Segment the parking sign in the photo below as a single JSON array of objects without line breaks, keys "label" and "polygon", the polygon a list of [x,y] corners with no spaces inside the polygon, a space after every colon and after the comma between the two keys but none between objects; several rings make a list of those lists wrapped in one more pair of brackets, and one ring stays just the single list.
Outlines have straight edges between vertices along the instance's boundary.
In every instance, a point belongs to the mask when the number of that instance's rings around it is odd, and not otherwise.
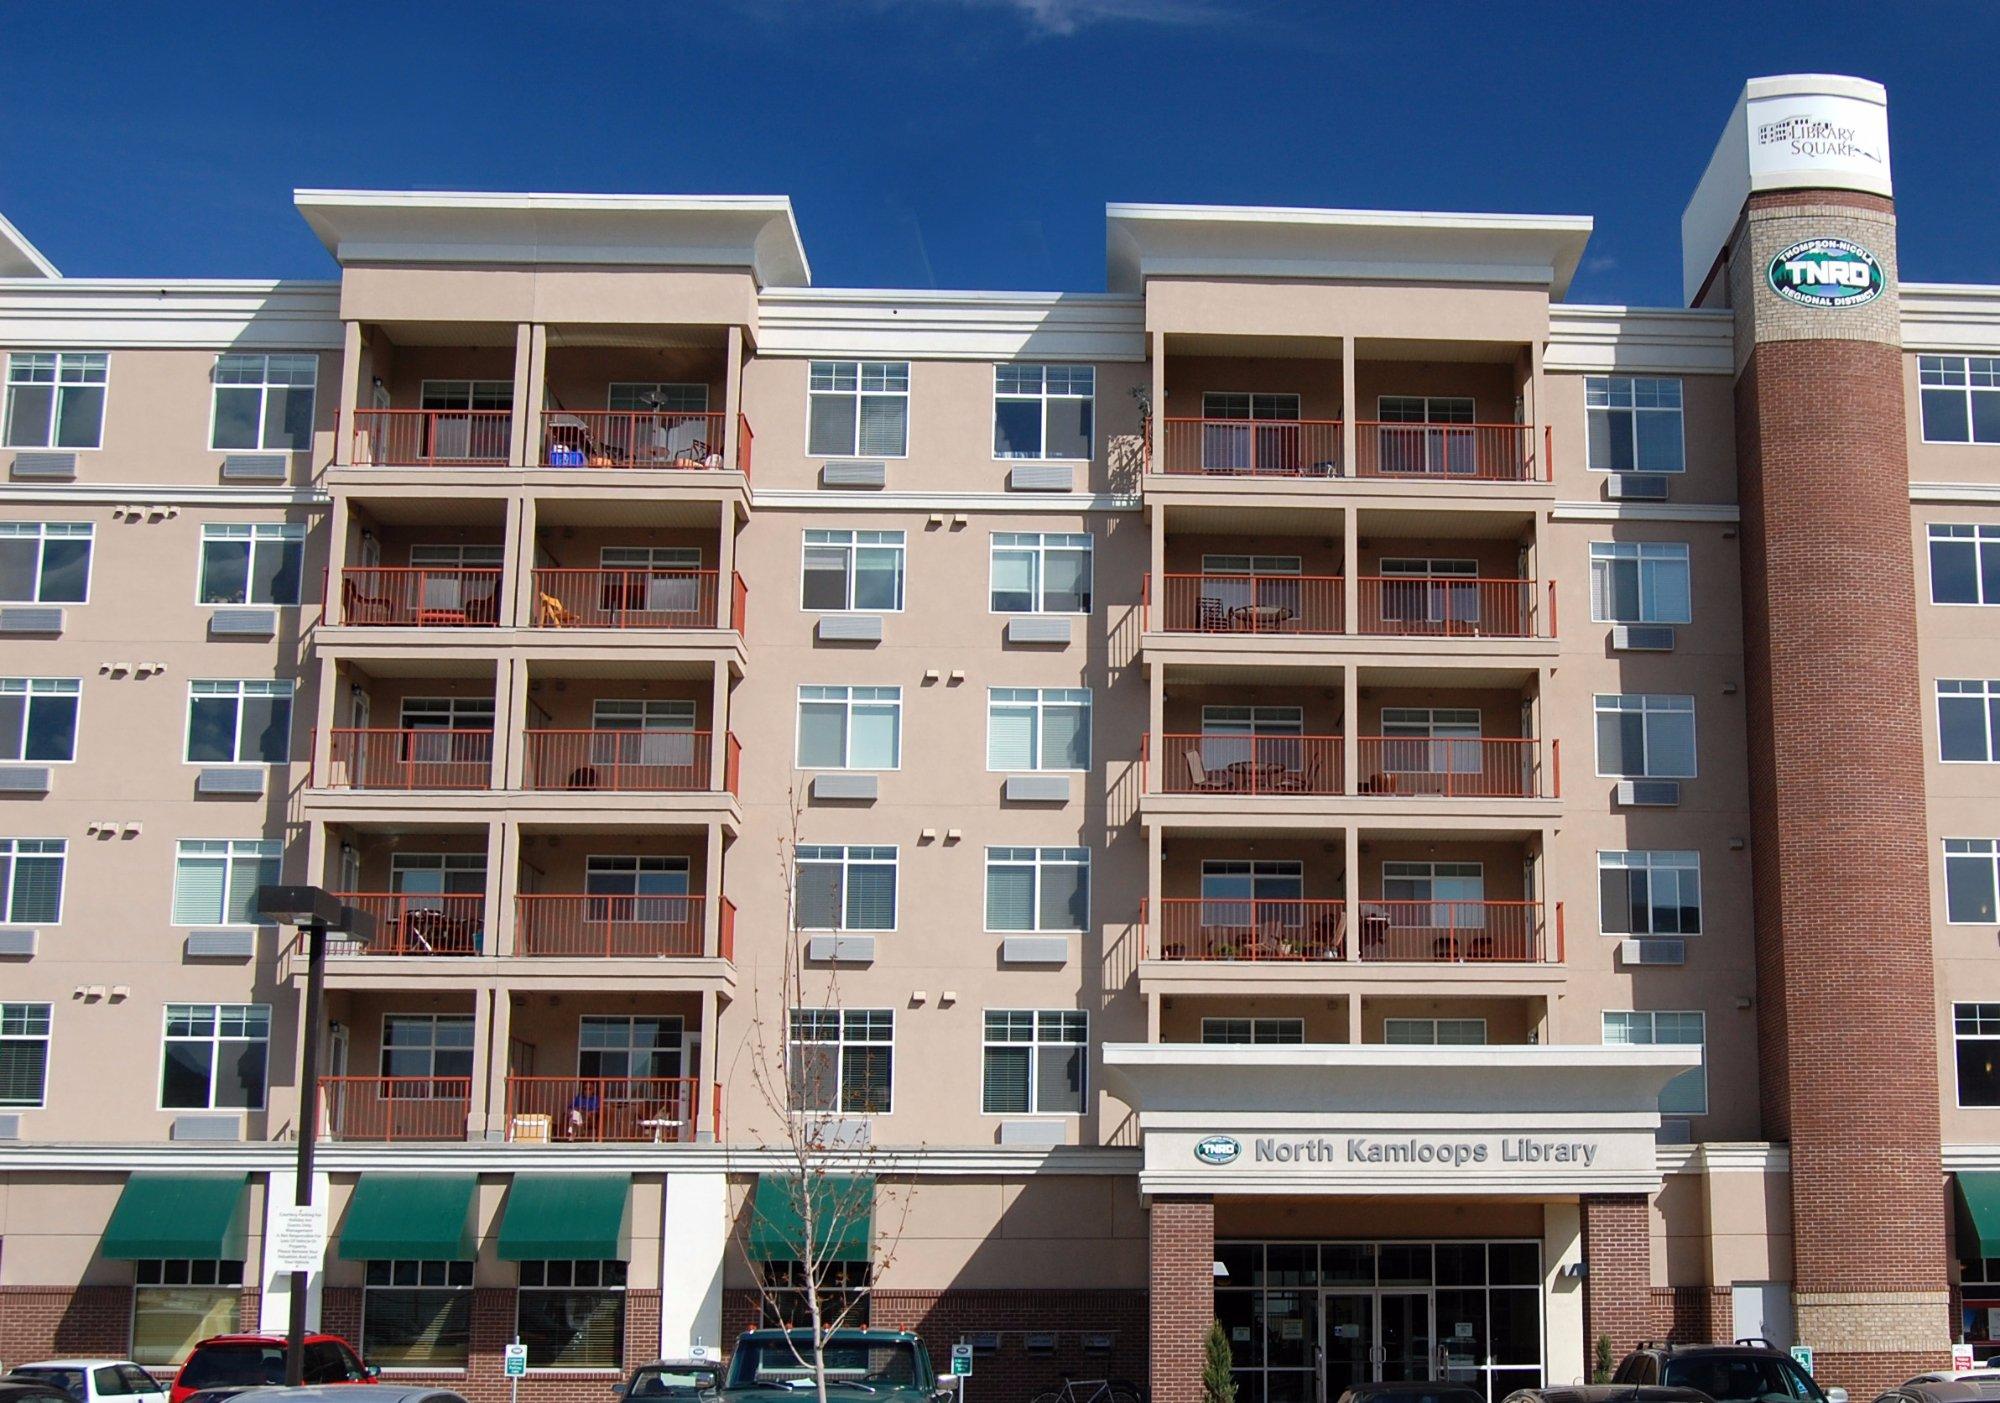
[{"label": "parking sign", "polygon": [[973,1346],[968,1343],[957,1343],[952,1346],[951,1367],[952,1375],[958,1377],[970,1377],[973,1372]]},{"label": "parking sign", "polygon": [[525,1376],[527,1369],[528,1350],[526,1344],[510,1343],[505,1346],[504,1359],[504,1376],[510,1379],[518,1379]]}]

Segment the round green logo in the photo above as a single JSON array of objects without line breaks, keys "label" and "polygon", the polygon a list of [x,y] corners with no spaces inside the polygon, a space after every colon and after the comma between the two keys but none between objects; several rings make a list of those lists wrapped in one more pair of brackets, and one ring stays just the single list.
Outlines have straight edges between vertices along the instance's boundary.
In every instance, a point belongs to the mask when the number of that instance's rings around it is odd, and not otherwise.
[{"label": "round green logo", "polygon": [[1875,256],[1863,246],[1841,238],[1825,237],[1799,242],[1783,250],[1771,261],[1766,275],[1775,294],[1798,305],[1837,309],[1863,305],[1880,297],[1885,285],[1884,274]]}]

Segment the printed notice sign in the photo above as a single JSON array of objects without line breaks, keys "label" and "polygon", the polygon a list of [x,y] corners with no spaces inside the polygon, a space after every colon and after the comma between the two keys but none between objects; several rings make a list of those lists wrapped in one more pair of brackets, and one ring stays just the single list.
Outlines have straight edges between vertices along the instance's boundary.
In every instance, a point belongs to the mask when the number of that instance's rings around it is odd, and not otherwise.
[{"label": "printed notice sign", "polygon": [[280,1205],[273,1207],[268,1216],[268,1232],[264,1245],[264,1261],[267,1272],[317,1272],[322,1268],[327,1234],[327,1207],[322,1204],[308,1205]]}]

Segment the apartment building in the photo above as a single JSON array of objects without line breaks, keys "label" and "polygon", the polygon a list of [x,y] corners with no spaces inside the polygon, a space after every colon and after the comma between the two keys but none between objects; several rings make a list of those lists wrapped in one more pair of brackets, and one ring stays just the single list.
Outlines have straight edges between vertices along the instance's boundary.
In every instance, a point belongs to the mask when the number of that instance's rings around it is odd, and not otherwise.
[{"label": "apartment building", "polygon": [[[1327,1403],[1354,1379],[1452,1376],[1488,1393],[1585,1377],[1598,1342],[1763,1336],[1810,1346],[1826,1382],[1869,1389],[2000,1335],[2000,770],[2000,288],[1900,282],[1882,89],[1856,79],[1794,76],[1748,84],[1684,219],[1685,306],[1571,303],[1588,217],[1110,205],[1106,294],[818,289],[784,198],[298,192],[339,273],[329,283],[70,279],[0,223],[5,481],[0,491],[0,1360],[102,1352],[165,1366],[205,1332],[284,1325],[291,1285],[264,1257],[310,1096],[328,1238],[307,1313],[387,1369],[497,1400],[506,1341],[528,1343],[530,1400],[596,1396],[626,1363],[723,1345],[800,1285],[779,1203],[795,1114],[835,1118],[829,1168],[871,1205],[827,1275],[873,1322],[975,1346],[975,1387],[1028,1397],[1062,1371],[1147,1378],[1161,1403],[1194,1403],[1208,1321],[1225,1325],[1246,1403]],[[301,1087],[302,947],[255,911],[258,883],[318,883],[375,918],[372,939],[332,941],[319,1085]]]}]

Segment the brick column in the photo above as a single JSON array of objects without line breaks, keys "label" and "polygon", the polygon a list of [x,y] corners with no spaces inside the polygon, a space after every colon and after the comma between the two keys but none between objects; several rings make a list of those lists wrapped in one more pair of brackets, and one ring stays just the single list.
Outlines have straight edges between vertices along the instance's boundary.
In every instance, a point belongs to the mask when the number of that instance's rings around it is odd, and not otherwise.
[{"label": "brick column", "polygon": [[1154,1403],[1201,1403],[1205,1334],[1214,1317],[1214,1203],[1209,1196],[1154,1196],[1149,1213],[1150,1395]]},{"label": "brick column", "polygon": [[1585,1372],[1594,1364],[1599,1336],[1609,1336],[1614,1363],[1654,1332],[1650,1250],[1650,1208],[1644,1195],[1585,1196],[1581,1201],[1582,1253],[1587,1270],[1585,1281]]}]

